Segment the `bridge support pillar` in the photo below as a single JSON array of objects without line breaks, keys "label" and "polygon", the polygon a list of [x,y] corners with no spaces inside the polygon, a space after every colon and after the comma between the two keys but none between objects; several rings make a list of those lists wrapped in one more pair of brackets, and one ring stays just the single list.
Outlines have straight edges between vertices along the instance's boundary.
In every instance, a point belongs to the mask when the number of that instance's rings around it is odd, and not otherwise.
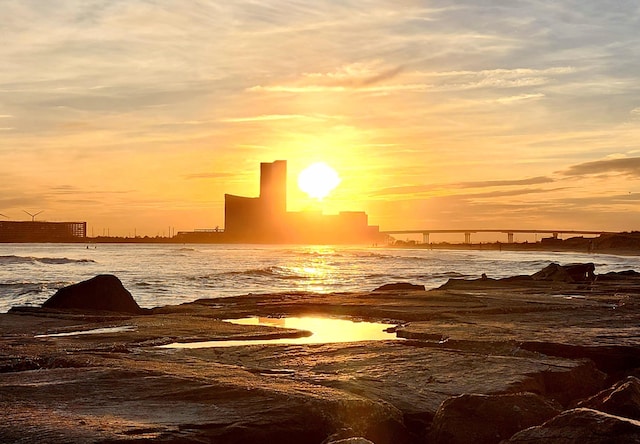
[{"label": "bridge support pillar", "polygon": [[558,239],[559,235],[559,233],[557,232],[556,232],[552,233],[553,240],[554,239]]},{"label": "bridge support pillar", "polygon": [[470,244],[471,242],[471,233],[469,232],[465,232],[464,235],[465,235],[465,239],[464,243],[466,244]]},{"label": "bridge support pillar", "polygon": [[513,243],[514,241],[514,233],[507,233],[508,240],[506,241],[509,243]]},{"label": "bridge support pillar", "polygon": [[426,232],[421,234],[424,236],[423,237],[423,244],[429,244],[430,242],[430,233]]}]

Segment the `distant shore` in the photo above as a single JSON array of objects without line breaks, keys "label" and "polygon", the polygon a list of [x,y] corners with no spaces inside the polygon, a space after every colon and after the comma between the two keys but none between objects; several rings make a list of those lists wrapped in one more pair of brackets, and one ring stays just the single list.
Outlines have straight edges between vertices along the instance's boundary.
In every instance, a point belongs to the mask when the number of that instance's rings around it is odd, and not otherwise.
[{"label": "distant shore", "polygon": [[[609,254],[635,256],[640,255],[640,231],[601,234],[597,237],[574,237],[566,239],[548,238],[535,242],[515,242],[511,243],[499,242],[465,243],[456,243],[442,242],[425,244],[414,241],[395,240],[386,244],[360,244],[364,247],[429,249],[436,250],[487,250],[510,251],[541,251]],[[212,238],[187,238],[176,236],[171,237],[159,236],[151,237],[147,236],[141,237],[98,236],[94,237],[76,238],[58,242],[41,242],[35,241],[31,243],[61,243],[96,244],[228,244],[230,242],[221,242]],[[289,245],[287,244],[272,244],[264,243],[263,245]],[[27,242],[0,242],[4,244]]]},{"label": "distant shore", "polygon": [[640,232],[632,232],[608,233],[593,238],[575,237],[565,239],[547,238],[537,242],[525,242],[505,243],[499,242],[477,243],[449,243],[445,242],[424,244],[412,241],[396,241],[392,246],[398,248],[440,249],[459,250],[488,250],[511,251],[536,251],[559,252],[574,252],[625,255],[640,255]]},{"label": "distant shore", "polygon": [[407,243],[387,245],[391,248],[412,249],[445,250],[474,250],[497,251],[515,251],[550,252],[585,253],[602,254],[609,254],[635,256],[640,255],[640,249],[630,248],[604,248],[582,247],[571,245],[546,245],[539,242],[507,243],[494,242],[482,243],[444,243],[437,243],[426,244],[418,243]]}]

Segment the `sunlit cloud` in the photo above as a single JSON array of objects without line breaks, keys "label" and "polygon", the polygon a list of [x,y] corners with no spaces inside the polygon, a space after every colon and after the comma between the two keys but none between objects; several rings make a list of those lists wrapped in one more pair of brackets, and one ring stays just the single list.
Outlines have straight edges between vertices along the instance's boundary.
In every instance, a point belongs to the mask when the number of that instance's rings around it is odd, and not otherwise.
[{"label": "sunlit cloud", "polygon": [[570,176],[605,174],[619,174],[627,176],[636,177],[640,178],[640,157],[629,158],[623,157],[621,158],[615,158],[582,163],[583,164],[574,165],[567,169],[563,174]]},{"label": "sunlit cloud", "polygon": [[[248,91],[255,92],[273,92],[296,93],[318,93],[333,92],[338,93],[352,90],[354,87],[341,86],[317,85],[291,86],[280,85],[272,86],[262,86],[258,85],[247,89]],[[375,86],[361,87],[355,87],[359,91],[379,93],[380,92],[423,92],[429,89],[429,85],[419,84],[400,84],[398,85]]]},{"label": "sunlit cloud", "polygon": [[332,86],[343,86],[356,88],[373,85],[388,80],[390,80],[402,73],[403,67],[395,67],[387,68],[383,66],[378,67],[379,63],[358,63],[346,65],[341,67],[335,71],[326,73],[305,73],[302,77],[315,84],[322,84]]},{"label": "sunlit cloud", "polygon": [[235,173],[215,172],[205,172],[203,173],[196,173],[188,174],[184,176],[187,179],[215,179],[222,178],[235,177],[236,175]]},{"label": "sunlit cloud", "polygon": [[322,120],[327,120],[330,116],[310,115],[302,115],[298,114],[292,115],[273,114],[271,115],[265,115],[246,117],[229,118],[225,118],[220,120],[222,122],[238,123],[249,122],[265,122],[285,120],[311,120],[315,121]]},{"label": "sunlit cloud", "polygon": [[425,76],[432,78],[440,90],[446,91],[491,88],[521,88],[539,86],[552,82],[554,78],[564,75],[576,72],[576,68],[566,67],[555,67],[544,69],[536,69],[524,68],[469,71],[437,72],[425,73]]},{"label": "sunlit cloud", "polygon": [[511,104],[515,102],[526,101],[538,99],[545,97],[545,95],[541,93],[534,94],[522,94],[514,96],[503,97],[496,99],[496,102],[504,104]]},{"label": "sunlit cloud", "polygon": [[[510,180],[494,180],[471,182],[465,182],[442,184],[434,184],[392,187],[378,190],[370,193],[370,196],[393,196],[400,197],[404,195],[413,195],[425,193],[444,194],[458,194],[456,190],[477,188],[510,187],[518,187],[528,185],[533,185],[551,183],[556,181],[549,177],[534,177],[534,178]],[[515,191],[516,195],[524,191]]]}]

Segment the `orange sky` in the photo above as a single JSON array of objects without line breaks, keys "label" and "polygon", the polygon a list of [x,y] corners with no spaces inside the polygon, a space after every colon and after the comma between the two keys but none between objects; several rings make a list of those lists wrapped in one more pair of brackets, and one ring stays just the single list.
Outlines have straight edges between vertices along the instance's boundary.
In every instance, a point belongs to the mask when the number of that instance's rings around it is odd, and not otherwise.
[{"label": "orange sky", "polygon": [[381,229],[510,228],[628,230],[639,229],[640,169],[640,8],[630,1],[609,5],[594,1],[523,2],[429,1],[237,1],[59,1],[24,0],[3,2],[0,89],[0,213],[13,220],[31,219],[22,211],[44,211],[37,220],[81,220],[89,223],[89,234],[140,235],[223,226],[223,193],[256,196],[259,188],[259,163],[282,159],[289,161],[289,211],[319,206],[296,189],[296,174],[314,161],[324,161],[337,170],[343,181],[322,204],[323,211],[364,210]]}]

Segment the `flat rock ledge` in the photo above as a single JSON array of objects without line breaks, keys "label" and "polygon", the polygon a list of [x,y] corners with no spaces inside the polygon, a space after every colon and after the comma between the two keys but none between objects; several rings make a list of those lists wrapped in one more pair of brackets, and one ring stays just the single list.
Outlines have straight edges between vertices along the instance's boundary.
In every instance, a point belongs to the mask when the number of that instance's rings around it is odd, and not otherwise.
[{"label": "flat rock ledge", "polygon": [[[0,316],[0,442],[97,443],[138,442],[301,443],[319,444],[338,443],[410,444],[439,443],[581,443],[640,442],[638,384],[640,373],[640,339],[637,334],[640,305],[640,277],[634,272],[597,275],[588,266],[573,268],[567,280],[563,270],[546,270],[544,279],[522,278],[499,280],[484,278],[430,291],[416,291],[412,288],[321,295],[302,292],[203,300],[136,313],[50,309],[16,309]],[[305,345],[281,344],[194,348],[165,347],[171,343],[300,337],[309,332],[272,327],[233,324],[224,320],[253,316],[301,316],[305,315],[384,322],[397,334],[389,340]]]}]

